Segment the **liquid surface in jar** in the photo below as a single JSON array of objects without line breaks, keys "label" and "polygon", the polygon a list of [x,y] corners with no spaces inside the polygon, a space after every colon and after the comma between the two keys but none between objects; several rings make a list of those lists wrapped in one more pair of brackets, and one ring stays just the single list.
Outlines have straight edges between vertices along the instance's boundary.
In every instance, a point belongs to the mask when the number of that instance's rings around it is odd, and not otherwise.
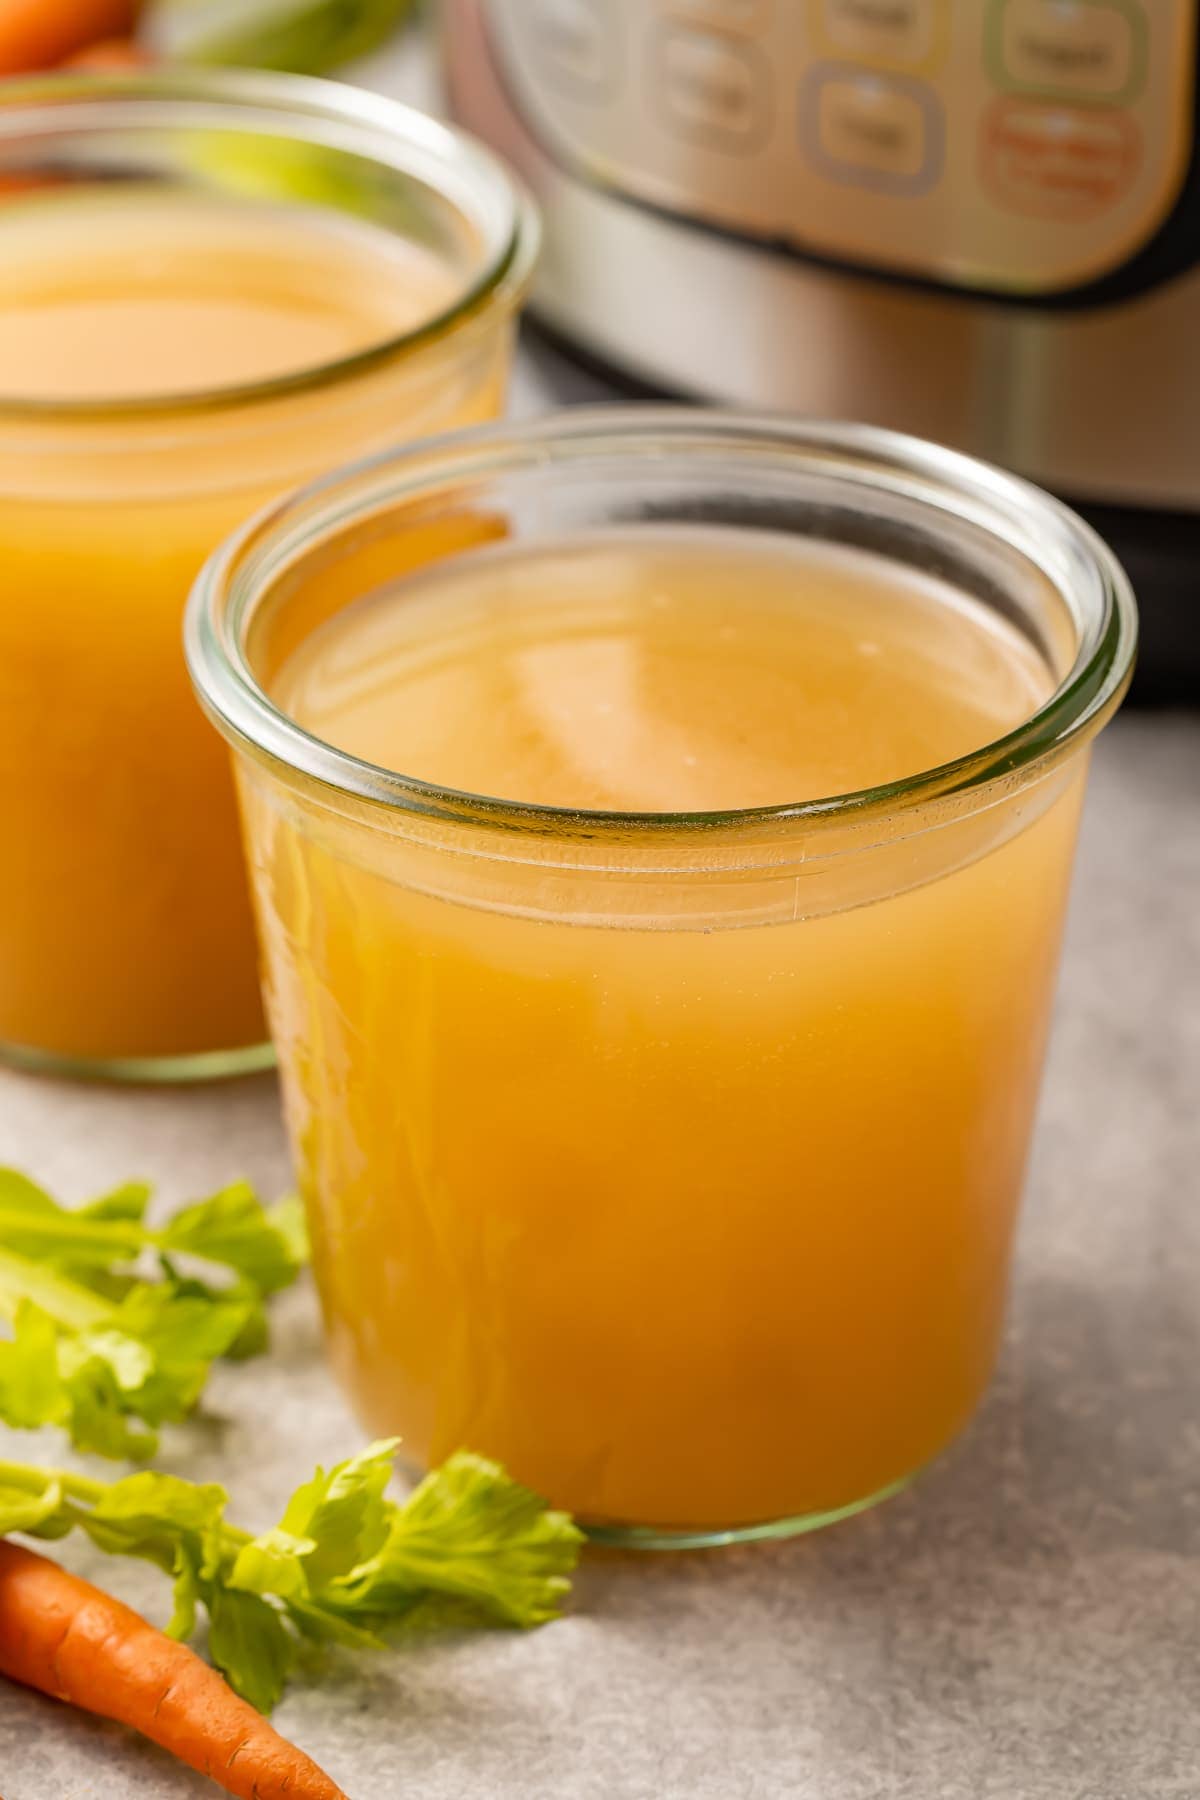
[{"label": "liquid surface in jar", "polygon": [[315,207],[279,206],[134,183],[31,196],[0,206],[0,397],[11,400],[131,400],[198,393],[292,375],[361,351],[415,329],[454,303],[464,284],[460,273],[432,251],[365,223]]},{"label": "liquid surface in jar", "polygon": [[946,584],[889,566],[866,552],[714,528],[684,533],[642,527],[633,541],[614,535],[518,556],[501,545],[365,597],[330,619],[293,653],[272,688],[280,706],[315,735],[376,765],[446,787],[525,803],[626,812],[686,812],[788,804],[896,781],[982,747],[1034,712],[1052,688],[1047,666],[1025,638]]}]

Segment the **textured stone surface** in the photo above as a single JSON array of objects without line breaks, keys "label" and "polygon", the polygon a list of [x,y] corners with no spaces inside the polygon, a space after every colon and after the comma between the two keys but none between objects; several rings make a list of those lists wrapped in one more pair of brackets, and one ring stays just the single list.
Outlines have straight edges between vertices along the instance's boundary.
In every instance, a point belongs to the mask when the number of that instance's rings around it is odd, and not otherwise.
[{"label": "textured stone surface", "polygon": [[[1105,736],[1097,756],[1006,1351],[985,1413],[956,1449],[909,1494],[818,1539],[688,1558],[595,1557],[582,1576],[573,1616],[538,1635],[439,1637],[351,1668],[285,1702],[278,1721],[340,1777],[354,1800],[665,1800],[1200,1800],[1200,786],[1200,719],[1125,717]],[[270,1080],[176,1095],[109,1092],[0,1076],[0,1158],[25,1164],[70,1197],[137,1170],[161,1179],[168,1204],[243,1171],[274,1191],[287,1179]],[[322,1367],[311,1295],[289,1296],[271,1360],[218,1377],[212,1421],[172,1435],[167,1466],[229,1484],[247,1524],[267,1523],[311,1461],[345,1454],[359,1439]],[[6,1800],[185,1800],[214,1791],[129,1736],[12,1689],[0,1689],[0,1789]],[[61,1554],[161,1619],[166,1595],[158,1577],[64,1545]],[[2,1453],[53,1457],[55,1444],[12,1435]]]}]

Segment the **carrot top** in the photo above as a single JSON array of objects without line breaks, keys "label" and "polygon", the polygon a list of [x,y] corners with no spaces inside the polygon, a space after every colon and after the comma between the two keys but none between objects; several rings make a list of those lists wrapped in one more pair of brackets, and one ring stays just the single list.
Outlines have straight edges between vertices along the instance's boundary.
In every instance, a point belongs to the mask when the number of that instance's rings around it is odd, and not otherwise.
[{"label": "carrot top", "polygon": [[560,1611],[583,1538],[572,1522],[483,1458],[461,1451],[425,1478],[403,1504],[387,1499],[396,1443],[384,1440],[327,1472],[320,1470],[294,1493],[277,1527],[256,1537],[225,1521],[226,1490],[147,1470],[108,1484],[71,1473],[0,1461],[0,1536],[16,1532],[50,1540],[81,1528],[101,1550],[150,1560],[173,1578],[175,1607],[167,1633],[181,1640],[192,1635],[200,1605],[209,1615],[209,1655],[234,1689],[262,1711],[269,1711],[282,1692],[305,1643],[379,1649],[388,1628],[431,1594],[464,1598],[492,1620],[524,1628],[542,1624]]}]

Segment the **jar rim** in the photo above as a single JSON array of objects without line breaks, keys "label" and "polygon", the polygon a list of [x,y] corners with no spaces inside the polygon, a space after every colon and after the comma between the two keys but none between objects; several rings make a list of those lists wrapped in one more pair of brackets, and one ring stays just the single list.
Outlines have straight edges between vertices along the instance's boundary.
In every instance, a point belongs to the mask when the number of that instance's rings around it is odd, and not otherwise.
[{"label": "jar rim", "polygon": [[[188,666],[200,700],[219,729],[237,746],[344,797],[431,819],[539,835],[657,837],[682,832],[733,833],[796,823],[814,827],[894,815],[936,800],[971,793],[1051,763],[1096,733],[1116,709],[1131,679],[1137,643],[1137,609],[1127,575],[1106,543],[1071,509],[1030,483],[975,458],[912,436],[869,425],[702,408],[632,405],[573,408],[531,420],[457,431],[355,463],[310,484],[253,518],[210,557],[193,588],[184,628]],[[323,531],[374,511],[504,472],[604,457],[660,457],[671,452],[726,456],[756,449],[795,456],[806,473],[830,473],[869,496],[872,486],[926,502],[1023,552],[1072,606],[1078,640],[1074,661],[1045,701],[1018,725],[982,746],[942,764],[872,787],[792,803],[692,812],[626,812],[550,806],[465,792],[374,765],[311,734],[273,702],[256,678],[243,648],[242,628],[286,556],[302,556]],[[1067,594],[1063,569],[1072,566],[1088,580],[1086,591]]]},{"label": "jar rim", "polygon": [[471,135],[399,101],[337,81],[273,71],[200,69],[17,77],[0,84],[0,146],[22,135],[61,136],[115,124],[145,127],[166,122],[181,125],[180,110],[194,114],[198,129],[253,120],[277,137],[324,132],[364,157],[384,163],[435,190],[478,231],[481,241],[480,264],[451,303],[417,326],[386,336],[355,351],[264,379],[161,394],[75,399],[0,396],[0,423],[46,424],[189,416],[249,407],[336,384],[427,349],[495,300],[516,306],[527,287],[540,243],[540,221],[531,197],[501,159]]}]

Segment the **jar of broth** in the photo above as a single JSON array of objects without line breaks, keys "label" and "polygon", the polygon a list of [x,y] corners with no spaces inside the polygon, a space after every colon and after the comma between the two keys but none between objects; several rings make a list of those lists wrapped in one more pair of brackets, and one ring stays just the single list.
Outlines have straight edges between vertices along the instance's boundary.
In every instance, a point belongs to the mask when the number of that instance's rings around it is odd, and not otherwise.
[{"label": "jar of broth", "polygon": [[0,1054],[33,1068],[161,1081],[235,1072],[267,1061],[250,905],[227,759],[192,698],[178,641],[186,592],[210,550],[268,499],[352,455],[497,413],[504,395],[515,312],[527,285],[538,232],[527,201],[495,159],[464,136],[397,104],[348,88],[290,77],[228,72],[10,84],[0,104],[0,555],[7,591],[0,622]]},{"label": "jar of broth", "polygon": [[949,451],[864,427],[620,408],[463,435],[340,475],[274,511],[210,562],[190,608],[189,659],[203,703],[235,749],[289,1123],[334,1365],[371,1430],[397,1434],[422,1466],[464,1445],[492,1456],[609,1541],[686,1546],[811,1529],[895,1492],[968,1422],[996,1354],[1090,746],[1130,679],[1136,616],[1125,576],[1085,524],[1033,487]]}]

